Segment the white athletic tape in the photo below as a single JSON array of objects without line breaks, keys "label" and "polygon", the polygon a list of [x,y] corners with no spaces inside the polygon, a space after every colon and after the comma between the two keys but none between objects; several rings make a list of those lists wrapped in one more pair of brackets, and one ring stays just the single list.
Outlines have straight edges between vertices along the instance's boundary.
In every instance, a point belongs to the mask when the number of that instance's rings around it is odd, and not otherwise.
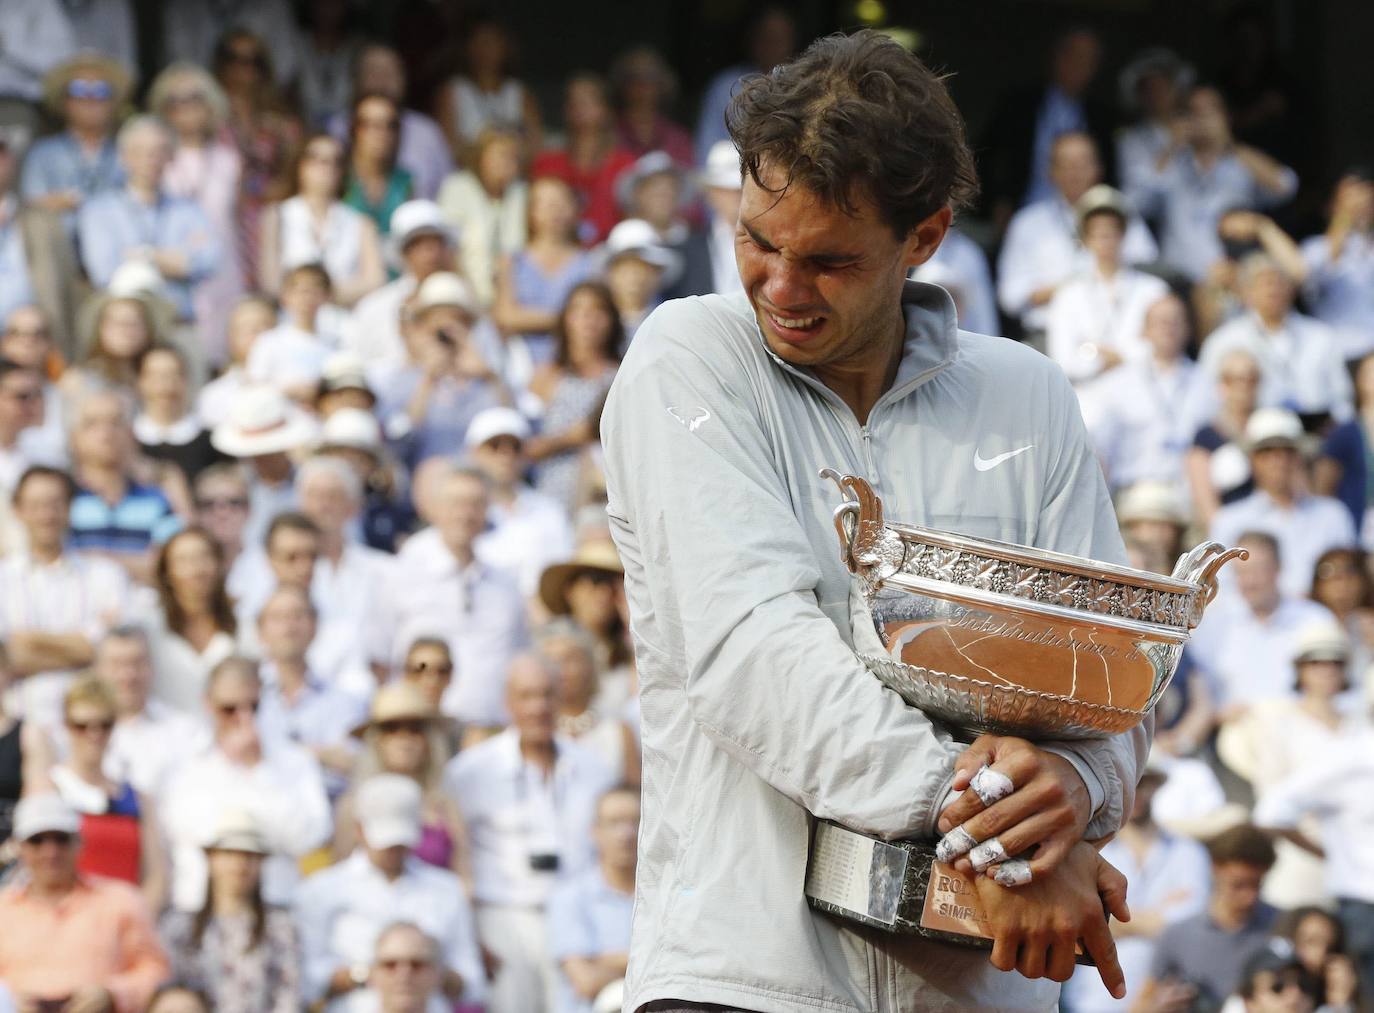
[{"label": "white athletic tape", "polygon": [[989,807],[1012,793],[1016,788],[1008,776],[987,766],[982,766],[971,779],[970,787],[978,796],[985,807]]},{"label": "white athletic tape", "polygon": [[953,829],[938,842],[936,849],[936,856],[939,861],[948,863],[965,854],[979,842],[960,825]]},{"label": "white athletic tape", "polygon": [[988,866],[1004,861],[1008,857],[998,838],[994,837],[981,843],[968,852],[969,859],[975,870],[980,871]]},{"label": "white athletic tape", "polygon": [[992,874],[993,879],[999,884],[1005,887],[1015,887],[1030,883],[1032,879],[1032,874],[1029,862],[1021,859],[1012,859],[1003,862],[995,867]]}]

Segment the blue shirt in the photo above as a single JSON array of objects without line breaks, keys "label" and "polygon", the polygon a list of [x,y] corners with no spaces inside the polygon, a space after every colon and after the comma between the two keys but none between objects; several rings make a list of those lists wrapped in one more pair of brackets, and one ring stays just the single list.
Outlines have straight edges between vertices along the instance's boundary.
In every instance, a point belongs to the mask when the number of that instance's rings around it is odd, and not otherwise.
[{"label": "blue shirt", "polygon": [[[368,704],[351,694],[326,684],[311,674],[303,691],[293,704],[287,701],[278,685],[275,668],[270,662],[262,666],[263,687],[260,717],[260,726],[265,734],[279,736],[308,748],[322,746],[351,745],[350,731],[367,718]],[[322,766],[326,789],[331,799],[340,796],[348,786],[348,779],[338,772]]]},{"label": "blue shirt", "polygon": [[80,488],[71,505],[68,546],[74,550],[93,550],[134,555],[163,542],[181,528],[181,522],[160,490],[130,483],[122,500],[112,507],[99,495]]},{"label": "blue shirt", "polygon": [[26,202],[51,193],[73,190],[81,194],[83,202],[102,192],[123,187],[125,176],[113,139],[107,138],[93,158],[89,158],[73,134],[64,132],[35,141],[25,157],[20,180],[20,194]]},{"label": "blue shirt", "polygon": [[594,958],[605,955],[629,952],[633,896],[619,892],[606,883],[599,867],[594,867],[568,880],[556,888],[549,898],[547,912],[549,956],[559,965],[556,1000],[554,1013],[591,1013],[591,1003],[577,995],[561,966],[562,961],[571,957]]},{"label": "blue shirt", "polygon": [[0,322],[6,320],[11,312],[21,306],[31,304],[35,301],[23,245],[22,228],[16,218],[17,202],[10,197],[0,202]]},{"label": "blue shirt", "polygon": [[195,284],[207,277],[217,268],[221,255],[220,243],[210,222],[198,205],[192,201],[163,194],[152,206],[142,203],[128,191],[121,189],[100,194],[83,205],[78,216],[78,239],[82,262],[91,281],[99,288],[105,287],[130,250],[141,247],[175,251],[188,256],[188,274],[182,279],[166,279],[167,292],[183,319],[193,319],[192,294]]},{"label": "blue shirt", "polygon": [[1081,101],[1069,97],[1056,87],[1051,86],[1046,92],[1037,117],[1028,185],[1022,203],[1027,204],[1055,196],[1056,192],[1049,178],[1049,165],[1051,152],[1055,139],[1064,133],[1086,131],[1087,121]]}]

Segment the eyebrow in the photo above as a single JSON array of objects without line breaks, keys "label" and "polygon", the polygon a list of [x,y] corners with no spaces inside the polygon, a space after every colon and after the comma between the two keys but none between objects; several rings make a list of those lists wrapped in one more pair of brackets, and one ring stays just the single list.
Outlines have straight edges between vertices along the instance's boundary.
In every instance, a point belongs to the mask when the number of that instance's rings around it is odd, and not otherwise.
[{"label": "eyebrow", "polygon": [[[838,265],[855,261],[862,257],[862,252],[822,252],[806,256],[805,260],[824,265]],[[754,242],[770,250],[776,249],[773,244],[763,237],[760,233],[747,223],[740,221],[742,226]]]}]

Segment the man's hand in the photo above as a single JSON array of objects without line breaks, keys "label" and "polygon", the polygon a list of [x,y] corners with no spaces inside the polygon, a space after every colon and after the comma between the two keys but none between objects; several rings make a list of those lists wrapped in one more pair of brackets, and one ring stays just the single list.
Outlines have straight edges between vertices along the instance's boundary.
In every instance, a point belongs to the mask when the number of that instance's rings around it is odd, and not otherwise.
[{"label": "man's hand", "polygon": [[1131,918],[1126,902],[1127,879],[1100,856],[1091,845],[1080,842],[1071,848],[1063,863],[1053,872],[1017,889],[1007,888],[984,876],[974,881],[995,940],[990,962],[1001,971],[1015,970],[1030,980],[1046,977],[1058,982],[1067,981],[1075,969],[1075,946],[1080,942],[1095,962],[1104,986],[1118,999],[1125,996],[1125,983],[1108,923],[1106,912],[1124,922]]},{"label": "man's hand", "polygon": [[[937,827],[946,836],[941,846],[952,849],[956,867],[965,872],[982,871],[983,863],[976,870],[972,858],[959,857],[969,851],[969,842],[989,845],[972,857],[984,859],[995,837],[1004,858],[1035,850],[1029,862],[1032,881],[1048,876],[1082,839],[1091,816],[1089,791],[1074,766],[1062,757],[1036,747],[1024,739],[986,735],[979,736],[956,761],[953,788],[963,794],[942,813]],[[1010,781],[1011,792],[986,806],[976,790],[969,790],[973,777],[984,767]]]},{"label": "man's hand", "polygon": [[112,997],[107,990],[99,986],[88,986],[73,993],[65,1008],[65,1013],[112,1013],[115,1007]]}]

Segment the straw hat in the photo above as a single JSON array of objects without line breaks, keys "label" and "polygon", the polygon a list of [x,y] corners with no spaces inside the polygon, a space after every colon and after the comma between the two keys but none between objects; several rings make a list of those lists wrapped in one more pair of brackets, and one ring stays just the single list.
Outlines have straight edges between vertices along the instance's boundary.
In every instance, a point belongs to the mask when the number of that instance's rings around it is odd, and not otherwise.
[{"label": "straw hat", "polygon": [[1317,620],[1302,628],[1298,633],[1294,647],[1293,664],[1322,661],[1345,663],[1349,661],[1351,650],[1350,640],[1344,629],[1337,623],[1331,620]]},{"label": "straw hat", "polygon": [[270,849],[256,819],[251,812],[244,809],[230,808],[221,813],[214,830],[203,846],[207,849],[233,851],[265,856],[270,854]]},{"label": "straw hat", "polygon": [[541,576],[539,584],[539,593],[542,603],[554,614],[567,614],[570,609],[566,596],[569,585],[580,575],[590,572],[623,576],[624,569],[614,545],[609,539],[600,538],[584,542],[578,546],[572,560],[548,567]]},{"label": "straw hat", "polygon": [[112,100],[116,108],[122,106],[130,93],[133,81],[129,70],[116,60],[92,49],[79,53],[49,70],[42,82],[44,104],[52,114],[61,116],[67,89],[71,81],[88,76],[108,81],[112,87]]},{"label": "straw hat", "polygon": [[398,680],[381,687],[373,697],[368,720],[352,729],[352,736],[362,738],[374,727],[385,722],[405,720],[437,721],[439,716],[432,704],[414,685],[403,680]]}]

